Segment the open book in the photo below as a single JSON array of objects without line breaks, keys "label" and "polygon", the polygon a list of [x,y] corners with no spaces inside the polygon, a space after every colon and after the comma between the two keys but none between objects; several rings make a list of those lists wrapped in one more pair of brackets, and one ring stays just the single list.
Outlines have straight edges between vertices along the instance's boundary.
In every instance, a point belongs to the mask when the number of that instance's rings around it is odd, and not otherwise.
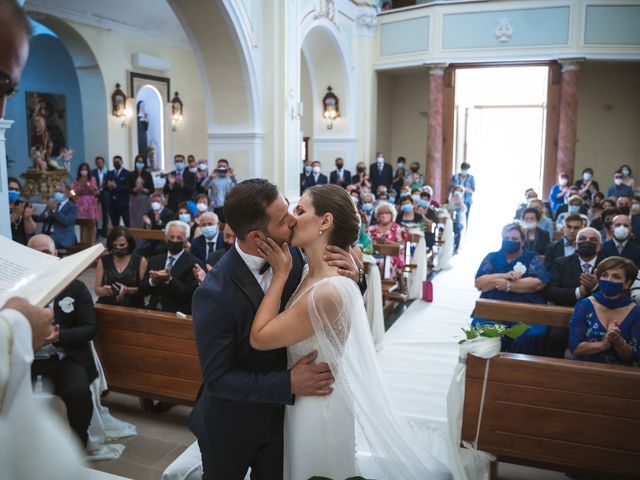
[{"label": "open book", "polygon": [[77,253],[61,259],[57,257],[36,251],[0,235],[0,307],[12,296],[17,296],[25,298],[35,305],[41,307],[47,306],[59,293],[97,259],[101,256],[105,248],[101,243]]}]

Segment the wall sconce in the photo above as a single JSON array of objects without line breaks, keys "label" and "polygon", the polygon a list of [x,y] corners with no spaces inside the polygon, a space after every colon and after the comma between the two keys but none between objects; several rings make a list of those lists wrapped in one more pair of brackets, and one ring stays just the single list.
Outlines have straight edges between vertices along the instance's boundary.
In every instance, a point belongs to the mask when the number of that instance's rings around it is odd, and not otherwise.
[{"label": "wall sconce", "polygon": [[327,92],[323,98],[323,103],[324,111],[323,116],[327,123],[327,129],[332,129],[334,121],[340,116],[339,103],[339,99],[332,91],[332,87],[328,86],[327,88]]},{"label": "wall sconce", "polygon": [[172,131],[176,132],[178,125],[182,123],[183,119],[183,103],[179,97],[179,93],[176,91],[172,100],[171,101],[171,113]]},{"label": "wall sconce", "polygon": [[112,102],[112,115],[121,120],[121,125],[124,129],[127,127],[131,117],[132,113],[128,100],[125,94],[121,89],[121,85],[117,82],[116,88],[112,94],[111,98]]},{"label": "wall sconce", "polygon": [[122,117],[120,117],[122,121],[121,123],[121,127],[123,128],[127,128],[128,127],[133,116],[133,110],[132,105],[133,99],[127,99],[125,108]]}]

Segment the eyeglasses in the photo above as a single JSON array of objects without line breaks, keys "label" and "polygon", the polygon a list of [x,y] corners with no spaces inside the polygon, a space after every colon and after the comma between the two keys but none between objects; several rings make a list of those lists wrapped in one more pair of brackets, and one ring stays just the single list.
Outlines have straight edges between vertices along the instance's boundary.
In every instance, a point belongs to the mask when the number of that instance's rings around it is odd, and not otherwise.
[{"label": "eyeglasses", "polygon": [[3,96],[7,98],[10,98],[16,94],[19,90],[17,84],[13,84],[10,77],[4,72],[0,71],[0,96]]}]

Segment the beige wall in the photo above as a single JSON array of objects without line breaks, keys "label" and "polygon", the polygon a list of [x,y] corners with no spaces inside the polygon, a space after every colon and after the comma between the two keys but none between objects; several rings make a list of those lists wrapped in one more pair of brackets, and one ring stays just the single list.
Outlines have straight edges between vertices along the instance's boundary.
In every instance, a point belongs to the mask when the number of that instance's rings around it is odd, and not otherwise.
[{"label": "beige wall", "polygon": [[85,39],[95,56],[102,74],[107,94],[108,110],[109,151],[103,153],[110,158],[114,155],[121,154],[129,166],[133,155],[131,147],[131,129],[135,124],[128,128],[122,128],[120,121],[111,115],[110,95],[114,91],[116,83],[120,83],[128,96],[132,93],[128,91],[128,72],[134,70],[131,63],[133,53],[142,53],[162,57],[171,62],[171,70],[165,73],[135,68],[136,72],[170,78],[172,93],[179,90],[184,106],[184,120],[177,132],[171,132],[170,125],[165,140],[166,170],[173,167],[173,153],[193,154],[198,158],[207,158],[207,140],[205,104],[202,84],[194,56],[191,50],[171,46],[152,41],[146,37],[69,22],[72,27]]},{"label": "beige wall", "polygon": [[629,164],[636,178],[640,178],[640,64],[624,63],[587,62],[580,68],[576,157],[575,175],[579,176],[583,168],[588,166],[594,169],[594,177],[599,182],[601,190],[606,191],[612,183],[612,172],[623,164]]}]

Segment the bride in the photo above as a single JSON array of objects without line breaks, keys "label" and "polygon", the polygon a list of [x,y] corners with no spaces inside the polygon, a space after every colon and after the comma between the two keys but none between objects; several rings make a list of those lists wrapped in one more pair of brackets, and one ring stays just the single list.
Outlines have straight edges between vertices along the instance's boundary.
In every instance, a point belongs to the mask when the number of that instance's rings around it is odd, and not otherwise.
[{"label": "bride", "polygon": [[297,397],[294,405],[286,407],[284,449],[285,479],[302,480],[318,475],[340,480],[360,474],[356,462],[355,427],[356,421],[364,434],[376,465],[386,479],[451,479],[448,469],[419,445],[420,441],[399,415],[388,394],[380,373],[361,294],[356,284],[322,260],[326,245],[335,245],[346,250],[356,241],[359,230],[359,218],[349,194],[342,188],[334,185],[323,185],[307,189],[294,210],[296,222],[291,246],[303,248],[308,262],[299,285],[283,312],[279,314],[281,297],[292,263],[287,243],[280,246],[270,239],[259,243],[260,254],[272,266],[273,278],[255,317],[251,331],[251,346],[259,351],[287,347],[289,368],[310,351],[318,351],[317,362],[328,362],[335,379],[333,394],[326,397]]}]

